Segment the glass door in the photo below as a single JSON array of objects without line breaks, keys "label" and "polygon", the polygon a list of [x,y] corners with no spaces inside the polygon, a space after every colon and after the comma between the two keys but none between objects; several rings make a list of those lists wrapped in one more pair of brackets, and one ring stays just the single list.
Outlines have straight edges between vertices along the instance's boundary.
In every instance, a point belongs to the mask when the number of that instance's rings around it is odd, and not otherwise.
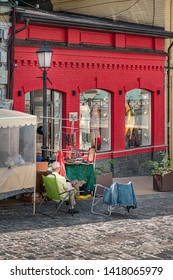
[{"label": "glass door", "polygon": [[[48,90],[47,93],[47,138],[48,156],[51,156],[53,153],[58,151],[61,147],[62,132],[61,131],[61,121],[62,111],[61,113],[62,104],[61,99],[62,101],[61,94],[58,92]],[[42,95],[42,91],[40,90],[41,91],[30,92],[32,93],[27,93],[25,96],[25,112],[28,113],[32,114],[37,116],[37,123],[36,144],[36,148],[37,154],[42,154],[42,150],[41,150],[43,138],[43,110]]]},{"label": "glass door", "polygon": [[[39,152],[41,152],[42,141],[43,135],[43,130],[42,132],[43,126],[43,108],[42,104],[37,103],[33,103],[33,115],[36,115],[38,121],[36,139],[36,150]],[[47,139],[48,155],[54,148],[54,143],[53,138],[54,140],[54,135],[53,118],[52,113],[53,115],[53,104],[48,104],[47,109],[48,118],[47,121]]]}]

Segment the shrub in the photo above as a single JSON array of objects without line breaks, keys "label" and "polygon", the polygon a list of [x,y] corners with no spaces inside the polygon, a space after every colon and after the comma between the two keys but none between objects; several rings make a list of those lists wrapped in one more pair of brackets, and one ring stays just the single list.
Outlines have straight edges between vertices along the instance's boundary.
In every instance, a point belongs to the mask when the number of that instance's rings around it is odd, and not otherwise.
[{"label": "shrub", "polygon": [[148,160],[143,163],[141,167],[147,168],[151,174],[152,175],[158,174],[163,176],[163,175],[172,171],[173,171],[172,164],[166,151],[161,151],[157,154],[161,155],[161,159],[162,158],[160,162],[155,161],[151,160]]}]

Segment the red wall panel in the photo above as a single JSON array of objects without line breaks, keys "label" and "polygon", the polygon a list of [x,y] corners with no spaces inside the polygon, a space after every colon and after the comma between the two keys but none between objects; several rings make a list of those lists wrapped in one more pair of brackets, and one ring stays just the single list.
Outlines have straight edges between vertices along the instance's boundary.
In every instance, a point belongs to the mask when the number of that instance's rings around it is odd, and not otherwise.
[{"label": "red wall panel", "polygon": [[141,48],[150,48],[152,49],[154,45],[153,46],[154,38],[150,37],[138,36],[126,35],[126,44],[125,42],[126,47]]},{"label": "red wall panel", "polygon": [[82,31],[81,33],[80,31],[80,42],[83,43],[88,44],[92,44],[105,45],[112,46],[113,44],[113,34],[109,33],[105,33],[91,32]]},{"label": "red wall panel", "polygon": [[37,29],[33,27],[29,27],[28,30],[28,38],[33,39],[40,39],[45,40],[45,36],[46,38],[46,40],[60,41],[63,42],[67,41],[67,31],[65,29],[61,28],[55,28],[53,29],[48,27],[42,28],[37,27]]}]

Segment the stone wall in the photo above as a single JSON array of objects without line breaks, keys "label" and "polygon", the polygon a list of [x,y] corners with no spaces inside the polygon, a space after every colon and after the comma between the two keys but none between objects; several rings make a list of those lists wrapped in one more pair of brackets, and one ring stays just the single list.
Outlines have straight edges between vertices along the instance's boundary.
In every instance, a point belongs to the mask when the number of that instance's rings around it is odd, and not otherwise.
[{"label": "stone wall", "polygon": [[112,171],[114,179],[115,178],[138,176],[147,176],[151,175],[149,169],[143,167],[142,165],[145,161],[150,160],[155,160],[160,161],[160,155],[156,152],[149,152],[147,153],[143,153],[132,155],[124,156],[122,157],[118,157],[113,160],[111,160],[113,164],[109,163],[109,160],[99,160],[96,162],[96,166],[107,165],[107,167],[108,171]]}]

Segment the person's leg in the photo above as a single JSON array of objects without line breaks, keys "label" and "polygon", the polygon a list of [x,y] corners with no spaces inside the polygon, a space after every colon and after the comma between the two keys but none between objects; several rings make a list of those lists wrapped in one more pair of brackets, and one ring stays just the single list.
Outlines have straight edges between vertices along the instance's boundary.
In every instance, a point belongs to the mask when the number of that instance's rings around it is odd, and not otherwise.
[{"label": "person's leg", "polygon": [[70,200],[71,208],[74,209],[75,203],[76,205],[75,196],[75,191],[71,191],[70,194]]},{"label": "person's leg", "polygon": [[67,188],[68,190],[72,190],[71,191],[69,194],[70,206],[69,213],[74,212],[72,213],[76,213],[80,212],[78,210],[74,210],[74,207],[76,203],[75,199],[76,191],[72,186],[70,182],[66,182]]},{"label": "person's leg", "polygon": [[72,191],[71,191],[69,196],[70,204],[70,208],[68,212],[68,213],[72,214],[73,213],[74,214],[80,212],[74,208],[75,204],[76,204],[75,197],[75,190],[74,190]]}]

